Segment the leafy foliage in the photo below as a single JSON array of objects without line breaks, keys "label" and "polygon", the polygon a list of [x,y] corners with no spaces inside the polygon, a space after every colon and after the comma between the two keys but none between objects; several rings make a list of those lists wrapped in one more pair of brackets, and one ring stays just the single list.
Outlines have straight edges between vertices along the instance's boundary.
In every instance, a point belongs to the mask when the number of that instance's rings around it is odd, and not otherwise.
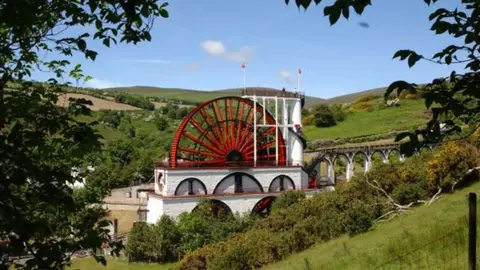
[{"label": "leafy foliage", "polygon": [[320,105],[316,105],[313,109],[314,121],[316,127],[328,127],[336,125],[336,121],[332,112],[328,106],[323,104],[318,104]]},{"label": "leafy foliage", "polygon": [[132,229],[125,251],[127,257],[130,262],[140,261],[145,262],[168,262],[177,260],[180,250],[180,234],[176,223],[170,216],[163,215],[156,224],[152,225],[142,222],[136,223]]},{"label": "leafy foliage", "polygon": [[120,93],[115,96],[115,101],[119,103],[129,104],[130,105],[141,108],[149,110],[154,110],[154,104],[149,101],[145,97],[137,95],[135,95],[124,93]]},{"label": "leafy foliage", "polygon": [[476,147],[466,142],[447,142],[435,153],[433,159],[428,162],[428,184],[438,189],[449,190],[453,189],[458,184],[462,185],[465,180],[465,175],[468,171],[468,170],[480,165],[480,152]]},{"label": "leafy foliage", "polygon": [[[104,187],[92,184],[81,190],[74,191],[71,186],[76,181],[81,181],[85,173],[72,175],[72,168],[83,169],[91,159],[91,153],[100,150],[100,138],[93,127],[95,123],[82,122],[76,119],[91,114],[86,105],[92,105],[84,99],[72,100],[67,108],[56,107],[57,98],[67,84],[60,86],[57,80],[87,80],[91,78],[84,75],[80,65],[74,65],[67,59],[76,53],[94,61],[99,53],[90,49],[86,41],[93,39],[102,40],[104,45],[108,47],[114,42],[135,43],[151,40],[150,31],[156,17],[168,17],[167,4],[159,4],[155,1],[121,1],[89,0],[67,1],[60,0],[44,1],[19,0],[3,2],[0,6],[0,153],[0,190],[2,197],[0,204],[0,239],[8,239],[7,245],[0,248],[1,268],[11,264],[13,258],[28,251],[34,256],[22,265],[15,265],[15,269],[62,269],[69,264],[70,256],[76,251],[85,249],[92,250],[97,260],[105,264],[105,258],[96,254],[103,242],[110,242],[105,226],[109,223],[105,220],[107,213],[99,205],[107,191]],[[51,73],[57,79],[50,79],[47,84],[34,84],[25,82],[34,68]],[[13,81],[22,85],[15,90],[6,92],[5,86]],[[57,55],[57,60],[48,61],[39,57],[49,52]],[[71,28],[92,30],[67,32]],[[110,246],[116,251],[118,246],[111,241]]]},{"label": "leafy foliage", "polygon": [[161,262],[174,261],[182,257],[188,252],[192,252],[206,245],[226,240],[230,236],[236,233],[244,232],[252,227],[257,217],[248,215],[244,216],[229,214],[225,213],[217,216],[213,215],[207,200],[202,202],[199,206],[201,208],[191,213],[182,213],[177,222],[164,214],[155,225],[149,225],[145,223],[139,223],[132,229],[126,249],[126,253],[130,261]]},{"label": "leafy foliage", "polygon": [[272,204],[272,208],[271,212],[273,213],[285,208],[286,208],[292,205],[301,199],[305,198],[305,194],[303,191],[299,190],[287,190],[289,191],[282,192],[275,200]]}]

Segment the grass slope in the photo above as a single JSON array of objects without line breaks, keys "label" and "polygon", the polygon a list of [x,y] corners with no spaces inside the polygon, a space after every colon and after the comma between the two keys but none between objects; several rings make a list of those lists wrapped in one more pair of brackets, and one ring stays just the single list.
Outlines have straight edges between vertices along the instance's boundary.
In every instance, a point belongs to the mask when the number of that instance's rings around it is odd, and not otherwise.
[{"label": "grass slope", "polygon": [[[122,87],[106,89],[107,90],[131,93],[132,94],[137,94],[147,96],[158,96],[158,97],[174,99],[190,101],[203,101],[229,95],[240,96],[242,89],[238,88],[226,89],[211,91],[204,91],[188,89],[174,88],[166,88],[143,86],[134,86],[130,87]],[[316,104],[323,102],[324,100],[320,98],[307,96],[305,106],[310,107]],[[258,88],[261,89],[267,89],[271,90],[272,88]],[[273,89],[279,91],[279,89]]]},{"label": "grass slope", "polygon": [[69,103],[68,98],[84,99],[89,100],[94,104],[86,106],[93,111],[106,110],[143,110],[140,108],[136,107],[126,104],[118,103],[113,100],[108,100],[102,99],[89,95],[73,93],[69,93],[59,96],[57,103],[58,106],[66,107]]},{"label": "grass slope", "polygon": [[387,88],[385,87],[380,87],[382,88],[377,88],[358,92],[339,96],[328,99],[325,99],[324,103],[331,104],[340,104],[353,102],[355,100],[361,97],[370,95],[377,96],[382,96],[384,95]]},{"label": "grass slope", "polygon": [[375,225],[371,231],[353,238],[345,236],[329,242],[317,245],[308,250],[290,257],[278,263],[266,267],[263,269],[305,269],[307,259],[311,269],[377,269],[380,265],[380,269],[467,269],[467,234],[468,230],[466,219],[468,211],[466,196],[468,192],[478,192],[480,188],[480,183],[475,183],[471,187],[458,191],[454,194],[444,196],[430,206],[415,207],[413,213],[398,217],[388,222]]},{"label": "grass slope", "polygon": [[319,128],[312,126],[304,126],[304,132],[308,140],[321,139],[331,139],[353,137],[375,134],[384,133],[394,130],[401,130],[414,128],[429,121],[424,116],[425,106],[423,100],[402,100],[399,107],[391,107],[372,112],[362,111],[357,111],[352,115],[348,116],[346,120],[337,124],[336,126],[325,128]]},{"label": "grass slope", "polygon": [[128,263],[125,259],[111,258],[107,259],[107,265],[103,266],[101,263],[97,263],[94,258],[90,257],[85,258],[77,259],[72,260],[72,265],[66,269],[72,270],[76,269],[89,270],[147,270],[151,269],[160,270],[166,270],[171,268],[173,264],[164,264],[132,263]]}]

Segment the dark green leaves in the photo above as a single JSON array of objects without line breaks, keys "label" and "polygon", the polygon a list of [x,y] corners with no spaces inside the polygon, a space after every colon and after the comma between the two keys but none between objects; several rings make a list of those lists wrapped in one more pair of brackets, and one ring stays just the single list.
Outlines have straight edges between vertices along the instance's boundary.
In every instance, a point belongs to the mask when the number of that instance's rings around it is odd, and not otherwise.
[{"label": "dark green leaves", "polygon": [[387,98],[393,91],[397,90],[397,95],[398,95],[404,90],[408,90],[414,92],[415,92],[416,88],[416,84],[412,84],[402,80],[400,80],[393,82],[387,89],[385,95],[384,93],[384,97]]},{"label": "dark green leaves", "polygon": [[86,49],[86,41],[84,39],[80,39],[78,40],[77,41],[77,45],[79,50],[81,51],[85,51]]},{"label": "dark green leaves", "polygon": [[328,6],[324,8],[324,15],[329,17],[330,24],[333,25],[337,22],[340,17],[340,15],[342,11],[342,9],[337,6],[333,5],[334,6]]},{"label": "dark green leaves", "polygon": [[423,57],[415,52],[410,50],[398,50],[394,55],[392,59],[399,58],[401,59],[399,60],[404,60],[408,58],[408,63],[409,67],[411,67]]},{"label": "dark green leaves", "polygon": [[[326,6],[323,10],[324,12],[324,16],[328,16],[329,18],[330,25],[333,25],[339,21],[341,14],[344,18],[348,19],[350,15],[350,7],[353,7],[357,14],[362,14],[366,6],[371,5],[371,0],[339,0],[334,2],[334,4]],[[312,2],[312,0],[295,0],[295,3],[298,8],[304,8],[306,11]],[[313,2],[317,5],[321,3],[321,0],[314,0]],[[288,5],[290,1],[289,0],[285,0],[286,5]]]}]

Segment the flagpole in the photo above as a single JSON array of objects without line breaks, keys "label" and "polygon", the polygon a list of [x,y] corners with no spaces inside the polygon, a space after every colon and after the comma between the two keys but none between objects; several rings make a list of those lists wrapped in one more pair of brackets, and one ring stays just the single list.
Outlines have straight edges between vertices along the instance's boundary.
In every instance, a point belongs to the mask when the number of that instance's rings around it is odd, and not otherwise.
[{"label": "flagpole", "polygon": [[301,92],[300,87],[300,78],[301,70],[299,67],[297,75],[297,91],[300,92]]},{"label": "flagpole", "polygon": [[244,74],[244,90],[246,90],[246,73],[245,64],[243,69],[244,73],[243,71]]}]

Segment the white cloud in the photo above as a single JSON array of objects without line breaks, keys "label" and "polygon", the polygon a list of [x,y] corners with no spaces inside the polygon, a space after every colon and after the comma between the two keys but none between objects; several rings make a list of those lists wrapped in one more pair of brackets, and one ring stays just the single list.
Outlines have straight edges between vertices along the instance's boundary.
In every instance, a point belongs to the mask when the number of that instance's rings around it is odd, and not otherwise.
[{"label": "white cloud", "polygon": [[292,77],[291,73],[283,69],[279,72],[279,76],[289,85],[293,85]]},{"label": "white cloud", "polygon": [[155,64],[160,64],[167,65],[171,63],[169,60],[153,59],[130,59],[128,60],[124,60],[124,62],[137,63]]},{"label": "white cloud", "polygon": [[106,80],[105,80],[93,78],[86,82],[86,86],[89,87],[99,89],[107,88],[122,87],[123,85]]},{"label": "white cloud", "polygon": [[255,48],[248,46],[244,46],[238,51],[231,52],[227,50],[225,45],[221,41],[207,40],[200,43],[201,48],[206,52],[212,56],[221,57],[234,61],[240,62],[244,62],[249,61],[252,57]]},{"label": "white cloud", "polygon": [[205,50],[208,54],[216,56],[222,56],[226,54],[227,52],[222,42],[220,41],[206,40],[208,41],[201,42],[200,46]]}]

